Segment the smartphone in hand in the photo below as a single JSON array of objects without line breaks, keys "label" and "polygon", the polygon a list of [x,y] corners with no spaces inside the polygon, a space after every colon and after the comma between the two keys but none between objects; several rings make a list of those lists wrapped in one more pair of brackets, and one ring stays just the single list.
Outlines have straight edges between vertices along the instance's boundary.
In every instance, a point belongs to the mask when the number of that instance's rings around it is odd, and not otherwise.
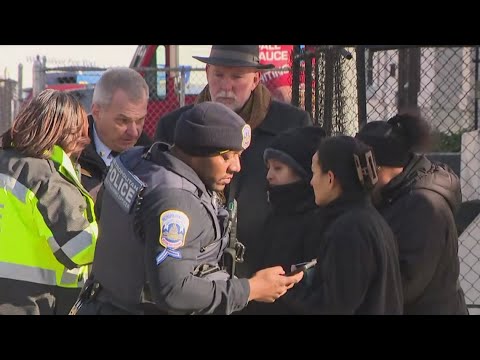
[{"label": "smartphone in hand", "polygon": [[285,276],[292,276],[305,271],[313,267],[317,264],[317,260],[315,259],[312,260],[308,262],[297,264],[292,266],[292,268],[295,268],[290,272],[285,274]]}]

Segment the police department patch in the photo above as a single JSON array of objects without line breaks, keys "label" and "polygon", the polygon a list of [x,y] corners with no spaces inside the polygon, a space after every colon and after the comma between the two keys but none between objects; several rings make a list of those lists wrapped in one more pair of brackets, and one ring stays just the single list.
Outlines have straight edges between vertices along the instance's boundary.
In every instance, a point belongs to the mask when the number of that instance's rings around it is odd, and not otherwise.
[{"label": "police department patch", "polygon": [[242,131],[242,147],[244,150],[248,148],[250,144],[251,140],[251,127],[247,124],[243,126]]},{"label": "police department patch", "polygon": [[168,249],[176,249],[181,247],[184,245],[187,232],[189,225],[189,220],[188,216],[184,213],[180,211],[174,210],[170,210],[163,212],[160,216],[160,236],[159,241],[162,246]]}]

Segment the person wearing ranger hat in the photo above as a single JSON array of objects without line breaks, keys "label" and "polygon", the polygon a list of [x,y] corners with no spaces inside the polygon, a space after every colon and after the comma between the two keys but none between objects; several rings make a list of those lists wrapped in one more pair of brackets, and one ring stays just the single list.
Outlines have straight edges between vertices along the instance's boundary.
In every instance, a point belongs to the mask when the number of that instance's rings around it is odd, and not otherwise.
[{"label": "person wearing ranger hat", "polygon": [[261,270],[250,278],[235,278],[223,267],[222,256],[227,246],[230,226],[228,212],[217,204],[216,191],[222,191],[240,169],[240,154],[251,145],[251,128],[241,117],[223,104],[212,102],[202,102],[182,114],[175,129],[174,144],[171,148],[166,144],[156,143],[150,147],[137,147],[120,154],[112,163],[106,178],[100,226],[102,230],[90,277],[79,300],[72,310],[72,314],[227,314],[243,309],[250,300],[273,302],[304,276],[284,276],[284,270],[278,266]]},{"label": "person wearing ranger hat", "polygon": [[[234,111],[250,126],[252,133],[252,145],[242,154],[242,170],[229,185],[223,195],[229,203],[231,198],[236,198],[238,203],[238,220],[236,237],[246,246],[245,262],[237,265],[237,276],[251,276],[254,270],[249,259],[260,251],[259,245],[262,241],[259,237],[269,208],[265,191],[266,184],[266,172],[263,159],[264,151],[276,135],[287,129],[308,126],[312,124],[309,114],[302,110],[289,104],[274,100],[270,92],[260,81],[262,71],[273,68],[272,64],[261,64],[259,58],[259,45],[213,45],[208,57],[193,56],[194,58],[206,64],[206,75],[208,83],[196,99],[196,104],[211,101],[221,103]],[[173,144],[176,125],[182,113],[189,110],[194,105],[187,105],[161,118],[157,125],[155,140]]]}]

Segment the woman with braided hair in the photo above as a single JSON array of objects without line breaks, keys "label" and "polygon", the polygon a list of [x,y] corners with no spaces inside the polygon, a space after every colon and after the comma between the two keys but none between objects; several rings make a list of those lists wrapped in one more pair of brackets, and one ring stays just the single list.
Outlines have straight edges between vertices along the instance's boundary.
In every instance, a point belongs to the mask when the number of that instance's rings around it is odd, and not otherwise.
[{"label": "woman with braided hair", "polygon": [[373,192],[374,204],[392,228],[399,246],[399,259],[403,285],[405,314],[468,314],[463,292],[459,283],[458,239],[454,216],[461,202],[460,182],[455,173],[444,164],[434,163],[419,153],[425,151],[430,141],[429,125],[420,115],[407,113],[397,115],[387,121],[376,121],[366,124],[356,137],[372,147],[379,167],[378,174],[378,181]]}]

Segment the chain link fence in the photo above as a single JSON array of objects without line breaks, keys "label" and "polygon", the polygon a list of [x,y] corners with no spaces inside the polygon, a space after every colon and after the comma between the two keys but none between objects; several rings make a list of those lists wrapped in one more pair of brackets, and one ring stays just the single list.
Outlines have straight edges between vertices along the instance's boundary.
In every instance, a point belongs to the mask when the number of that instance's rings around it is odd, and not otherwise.
[{"label": "chain link fence", "polygon": [[404,109],[419,108],[425,118],[430,121],[432,128],[439,139],[435,149],[441,151],[460,152],[460,134],[475,129],[477,121],[475,111],[476,104],[475,97],[475,47],[417,47],[415,48],[385,49],[365,48],[367,121],[376,120],[385,120]]},{"label": "chain link fence", "polygon": [[203,89],[206,86],[207,82],[204,68],[178,67],[180,68],[136,68],[136,70],[143,74],[149,86],[150,92],[150,97],[147,117],[144,128],[148,135],[153,137],[158,120],[165,115],[185,105],[194,103],[197,96]]},{"label": "chain link fence", "polygon": [[419,110],[430,123],[434,139],[432,153],[427,154],[431,159],[447,163],[460,176],[463,196],[463,202],[457,217],[459,236],[460,280],[469,307],[480,307],[480,215],[480,135],[478,131],[479,65],[479,47],[360,46],[346,47],[327,45],[295,46],[292,53],[292,104],[303,108],[310,113],[315,123],[321,125],[329,135],[342,134],[353,135],[367,122],[377,120],[387,120],[399,112],[406,110]]},{"label": "chain link fence", "polygon": [[479,156],[478,136],[476,130],[478,123],[478,105],[475,91],[478,77],[478,47],[407,47],[397,48],[365,47],[360,49],[365,59],[365,75],[366,121],[379,120],[387,120],[399,111],[411,109],[419,109],[423,115],[430,123],[434,137],[433,150],[437,154],[429,154],[432,159],[447,162],[461,178],[463,199],[464,203],[457,216],[457,221],[462,224],[458,253],[460,258],[461,287],[465,290],[467,303],[471,306],[480,306],[480,223],[476,220],[469,224],[480,211],[475,202],[465,202],[480,199],[479,183],[475,182],[480,169],[477,157]]},{"label": "chain link fence", "polygon": [[356,64],[352,54],[353,48],[345,48],[337,46],[323,46],[306,46],[302,48],[294,46],[292,57],[292,104],[300,107],[309,112],[314,123],[323,127],[327,134],[332,135],[342,134],[353,135],[358,131],[358,115],[357,78]]}]

